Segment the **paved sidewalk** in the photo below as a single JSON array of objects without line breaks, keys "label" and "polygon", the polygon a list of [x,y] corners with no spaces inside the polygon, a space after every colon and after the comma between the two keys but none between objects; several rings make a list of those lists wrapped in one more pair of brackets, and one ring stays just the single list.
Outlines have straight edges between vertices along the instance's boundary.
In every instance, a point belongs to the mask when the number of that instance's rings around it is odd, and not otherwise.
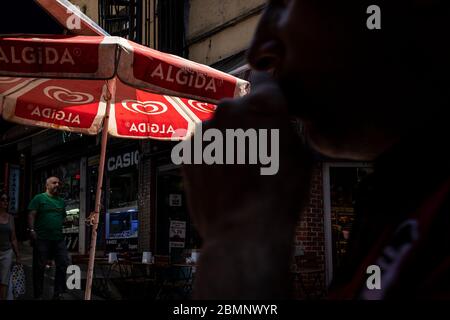
[{"label": "paved sidewalk", "polygon": [[[18,300],[34,300],[33,294],[32,267],[32,248],[29,243],[29,241],[24,242],[20,242],[19,246],[22,262],[23,263],[26,277],[26,294],[18,298]],[[51,300],[53,295],[53,291],[54,277],[55,268],[51,267],[46,271],[44,281],[44,289],[43,300]],[[63,296],[64,300],[84,300],[84,290],[68,290]],[[93,295],[92,296],[92,300],[105,300],[100,297]],[[86,272],[81,272],[84,274]]]}]

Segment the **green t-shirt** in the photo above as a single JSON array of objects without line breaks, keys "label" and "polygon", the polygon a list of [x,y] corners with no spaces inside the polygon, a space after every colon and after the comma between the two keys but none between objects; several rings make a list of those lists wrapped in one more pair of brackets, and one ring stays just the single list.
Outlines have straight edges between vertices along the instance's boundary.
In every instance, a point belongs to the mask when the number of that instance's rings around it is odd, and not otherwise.
[{"label": "green t-shirt", "polygon": [[65,201],[62,198],[51,196],[46,193],[42,193],[35,196],[30,203],[27,210],[33,210],[37,212],[34,226],[38,239],[53,240],[63,240],[62,228],[66,215]]}]

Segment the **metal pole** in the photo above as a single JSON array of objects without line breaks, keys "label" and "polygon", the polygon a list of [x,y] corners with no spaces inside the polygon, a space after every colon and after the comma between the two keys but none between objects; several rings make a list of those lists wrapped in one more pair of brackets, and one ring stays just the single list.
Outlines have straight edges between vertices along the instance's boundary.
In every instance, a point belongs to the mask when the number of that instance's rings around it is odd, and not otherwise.
[{"label": "metal pole", "polygon": [[101,201],[103,182],[105,161],[106,155],[106,150],[108,138],[109,119],[112,95],[115,90],[115,79],[114,79],[107,82],[107,92],[105,93],[106,109],[103,125],[100,160],[98,171],[98,177],[96,194],[95,205],[95,210],[93,214],[92,230],[90,248],[87,278],[85,293],[85,300],[90,300],[91,298],[92,283],[94,267],[97,236],[97,231],[99,220],[99,214],[101,210]]}]

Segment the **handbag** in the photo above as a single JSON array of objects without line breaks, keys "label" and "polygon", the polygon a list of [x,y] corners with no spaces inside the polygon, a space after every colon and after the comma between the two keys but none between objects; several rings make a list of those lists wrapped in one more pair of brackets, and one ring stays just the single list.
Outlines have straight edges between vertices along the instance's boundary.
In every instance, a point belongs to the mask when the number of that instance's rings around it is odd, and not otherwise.
[{"label": "handbag", "polygon": [[14,298],[18,298],[20,296],[25,294],[26,290],[26,285],[25,272],[22,264],[16,264],[12,266],[11,275],[12,291]]}]

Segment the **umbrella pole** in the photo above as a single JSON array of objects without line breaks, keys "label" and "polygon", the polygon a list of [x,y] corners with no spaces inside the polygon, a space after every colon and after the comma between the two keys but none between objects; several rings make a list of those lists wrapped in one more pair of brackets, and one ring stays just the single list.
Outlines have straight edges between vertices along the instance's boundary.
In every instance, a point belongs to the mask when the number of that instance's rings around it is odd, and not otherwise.
[{"label": "umbrella pole", "polygon": [[85,295],[84,300],[90,300],[91,298],[92,283],[94,267],[96,248],[97,235],[97,231],[99,220],[99,214],[101,211],[101,202],[103,182],[106,153],[106,149],[108,140],[109,116],[110,116],[111,100],[111,95],[110,84],[108,80],[108,91],[105,95],[106,105],[106,109],[102,132],[101,149],[99,166],[98,171],[98,177],[96,194],[95,205],[95,210],[93,213],[93,217],[91,238],[89,258]]}]

